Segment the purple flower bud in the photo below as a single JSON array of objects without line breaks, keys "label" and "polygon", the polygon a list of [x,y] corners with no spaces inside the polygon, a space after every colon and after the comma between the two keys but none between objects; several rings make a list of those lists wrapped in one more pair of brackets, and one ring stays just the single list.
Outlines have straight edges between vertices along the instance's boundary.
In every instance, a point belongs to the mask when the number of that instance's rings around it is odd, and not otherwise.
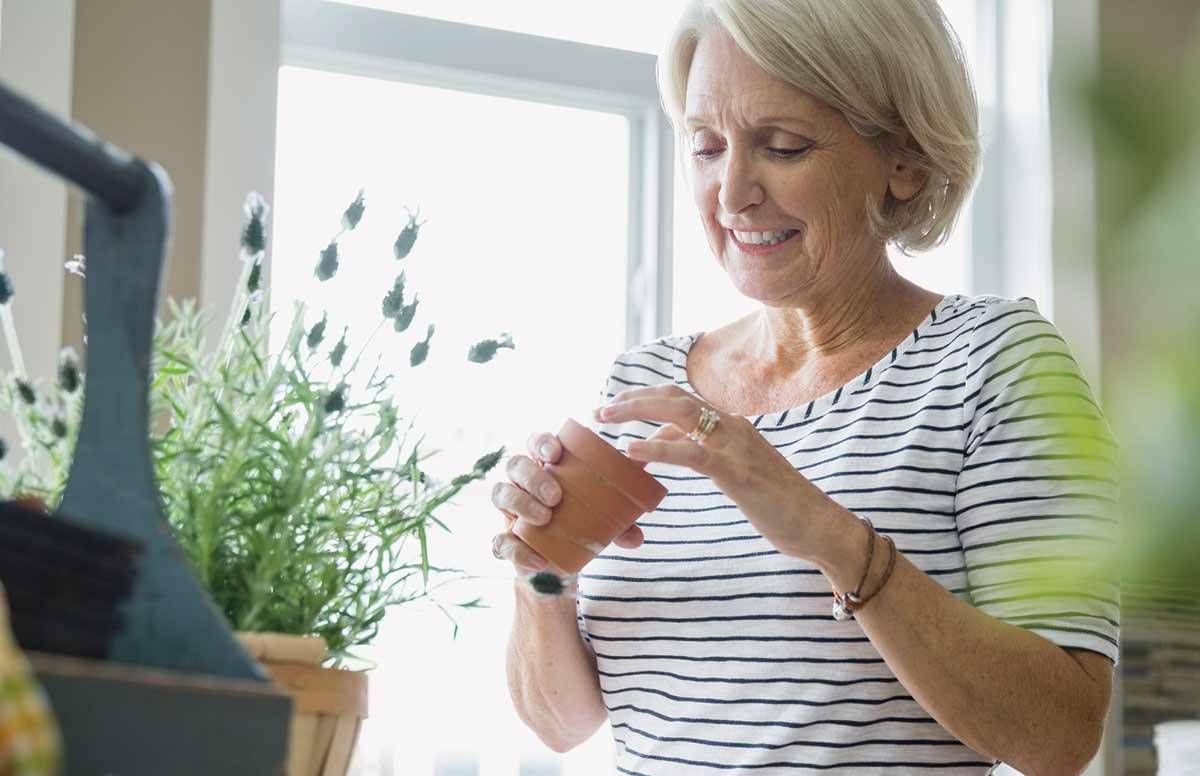
[{"label": "purple flower bud", "polygon": [[475,363],[485,363],[491,360],[500,348],[515,349],[511,336],[507,333],[502,333],[500,339],[488,339],[478,342],[469,349],[468,360]]},{"label": "purple flower bud", "polygon": [[[412,250],[418,235],[420,228],[425,222],[417,223],[416,218],[410,211],[408,224],[404,227],[394,244],[394,254],[396,259],[399,260],[406,258]],[[417,215],[419,215],[420,209],[418,206]]]},{"label": "purple flower bud", "polygon": [[307,344],[310,349],[316,349],[320,344],[323,341],[327,322],[327,313],[324,313],[322,319],[312,327],[307,336]]},{"label": "purple flower bud", "polygon": [[340,366],[347,350],[346,335],[346,330],[344,330],[339,342],[335,345],[330,354],[330,363],[336,368]]},{"label": "purple flower bud", "polygon": [[241,245],[246,256],[256,256],[265,250],[266,235],[264,222],[266,214],[269,209],[264,198],[258,192],[251,192],[246,198],[243,209],[246,221],[241,238]]},{"label": "purple flower bud", "polygon": [[414,345],[410,353],[410,365],[414,367],[422,363],[426,360],[429,350],[429,344],[434,332],[434,324],[430,324],[428,328],[427,336],[424,341],[419,342]]},{"label": "purple flower bud", "polygon": [[315,272],[316,276],[322,281],[326,281],[333,277],[338,268],[338,246],[336,242],[332,242],[320,253],[320,259]]},{"label": "purple flower bud", "polygon": [[255,261],[247,280],[247,290],[251,295],[259,291],[261,287],[262,265],[262,260],[260,259]]},{"label": "purple flower bud", "polygon": [[80,386],[82,382],[80,372],[78,359],[73,348],[68,347],[61,349],[58,366],[58,385],[66,394],[74,393]]},{"label": "purple flower bud", "polygon": [[16,382],[17,391],[20,397],[25,403],[32,406],[36,403],[37,398],[32,384],[17,377]]},{"label": "purple flower bud", "polygon": [[402,271],[395,280],[392,288],[385,297],[382,304],[382,313],[384,317],[389,319],[397,316],[400,312],[404,304],[403,299],[405,284],[405,275]]},{"label": "purple flower bud", "polygon": [[354,230],[360,221],[365,209],[365,204],[363,199],[364,191],[360,189],[355,200],[347,208],[342,217],[342,224],[345,229],[350,230]]},{"label": "purple flower bud", "polygon": [[330,393],[325,400],[324,407],[326,414],[335,414],[345,409],[345,385],[340,385]]},{"label": "purple flower bud", "polygon": [[395,332],[403,332],[409,327],[415,316],[419,302],[419,294],[411,304],[402,307],[395,319],[394,326]]}]

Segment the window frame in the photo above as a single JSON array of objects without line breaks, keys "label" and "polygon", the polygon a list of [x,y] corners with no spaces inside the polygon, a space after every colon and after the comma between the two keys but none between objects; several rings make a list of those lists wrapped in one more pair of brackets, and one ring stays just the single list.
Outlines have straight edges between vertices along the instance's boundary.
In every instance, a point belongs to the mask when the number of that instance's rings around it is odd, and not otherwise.
[{"label": "window frame", "polygon": [[630,347],[668,332],[671,324],[673,245],[672,231],[674,142],[670,122],[662,110],[656,86],[654,55],[320,0],[282,0],[280,66],[296,66],[621,115],[629,121],[628,187],[628,247],[626,265],[626,344]]}]

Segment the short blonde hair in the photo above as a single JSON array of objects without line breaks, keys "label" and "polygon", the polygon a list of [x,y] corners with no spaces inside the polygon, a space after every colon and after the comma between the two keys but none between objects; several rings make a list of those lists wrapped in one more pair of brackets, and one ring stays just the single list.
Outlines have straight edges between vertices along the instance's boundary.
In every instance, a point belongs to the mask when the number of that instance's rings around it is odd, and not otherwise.
[{"label": "short blonde hair", "polygon": [[761,69],[841,112],[858,133],[874,140],[882,152],[918,166],[929,174],[920,191],[906,202],[889,195],[868,213],[877,234],[906,253],[930,249],[946,240],[971,189],[979,167],[978,111],[976,97],[960,42],[935,0],[690,0],[656,66],[660,98],[680,141],[684,140],[684,112],[690,66],[701,36],[718,23]]}]

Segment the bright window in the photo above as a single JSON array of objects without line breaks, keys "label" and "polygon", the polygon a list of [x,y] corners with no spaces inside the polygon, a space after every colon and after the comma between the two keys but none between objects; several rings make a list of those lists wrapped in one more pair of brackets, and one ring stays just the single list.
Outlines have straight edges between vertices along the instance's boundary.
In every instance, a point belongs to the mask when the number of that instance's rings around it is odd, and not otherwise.
[{"label": "bright window", "polygon": [[[380,302],[401,267],[421,302],[416,320],[405,334],[382,330],[364,356],[396,370],[403,407],[419,414],[417,426],[440,453],[427,463],[427,472],[443,479],[468,471],[477,456],[506,444],[510,452],[525,452],[525,438],[534,430],[556,431],[565,417],[589,418],[611,361],[624,345],[628,127],[620,116],[285,66],[280,72],[274,258],[271,282],[274,306],[288,310],[292,300],[308,300],[314,322],[326,308],[332,337],[349,325],[352,354],[380,319]],[[492,609],[459,612],[460,637],[452,641],[449,620],[429,604],[397,608],[366,657],[376,661],[370,719],[362,734],[360,774],[449,775],[454,761],[478,762],[481,776],[517,775],[517,763],[548,763],[557,774],[559,757],[545,748],[511,711],[505,680],[503,647],[511,617],[511,570],[489,556],[490,539],[502,524],[487,487],[477,482],[437,515],[455,531],[434,536],[432,555],[438,565],[460,568],[490,579],[441,591],[447,604],[483,595]],[[312,275],[319,251],[338,229],[340,214],[361,186],[368,206],[360,228],[342,239],[340,272],[324,287]],[[611,736],[603,730],[592,748],[571,753],[562,774],[579,776],[603,773]],[[419,207],[427,222],[410,257],[398,264],[390,247],[406,218],[404,207]],[[484,366],[465,361],[473,341],[509,330],[517,346]],[[408,348],[424,335],[427,322],[437,324],[427,363],[410,370]]]}]

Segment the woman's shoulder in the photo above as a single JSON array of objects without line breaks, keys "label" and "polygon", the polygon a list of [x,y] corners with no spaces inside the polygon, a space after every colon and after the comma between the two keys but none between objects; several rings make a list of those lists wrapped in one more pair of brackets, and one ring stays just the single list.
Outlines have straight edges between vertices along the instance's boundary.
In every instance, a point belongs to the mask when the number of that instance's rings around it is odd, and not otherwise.
[{"label": "woman's shoulder", "polygon": [[970,359],[988,359],[999,351],[1012,349],[1021,345],[1036,346],[1051,346],[1057,349],[1070,349],[1060,332],[1053,322],[1042,313],[1036,301],[1030,297],[1007,298],[994,295],[978,295],[963,298],[962,308],[965,312],[963,325],[971,329]]},{"label": "woman's shoulder", "polygon": [[1005,315],[1026,314],[1044,318],[1040,311],[1036,300],[1030,297],[1009,298],[991,294],[980,294],[974,295],[954,294],[946,297],[946,302],[942,309],[943,319],[953,317],[962,321],[963,325],[969,327]]},{"label": "woman's shoulder", "polygon": [[621,352],[614,359],[610,369],[608,393],[610,397],[630,387],[652,386],[667,383],[681,384],[686,381],[685,361],[688,350],[696,336],[684,334],[672,334],[644,342]]},{"label": "woman's shoulder", "polygon": [[624,351],[618,358],[618,362],[632,362],[673,367],[682,369],[685,365],[688,354],[692,344],[697,338],[699,333],[693,334],[670,334],[646,341]]}]

